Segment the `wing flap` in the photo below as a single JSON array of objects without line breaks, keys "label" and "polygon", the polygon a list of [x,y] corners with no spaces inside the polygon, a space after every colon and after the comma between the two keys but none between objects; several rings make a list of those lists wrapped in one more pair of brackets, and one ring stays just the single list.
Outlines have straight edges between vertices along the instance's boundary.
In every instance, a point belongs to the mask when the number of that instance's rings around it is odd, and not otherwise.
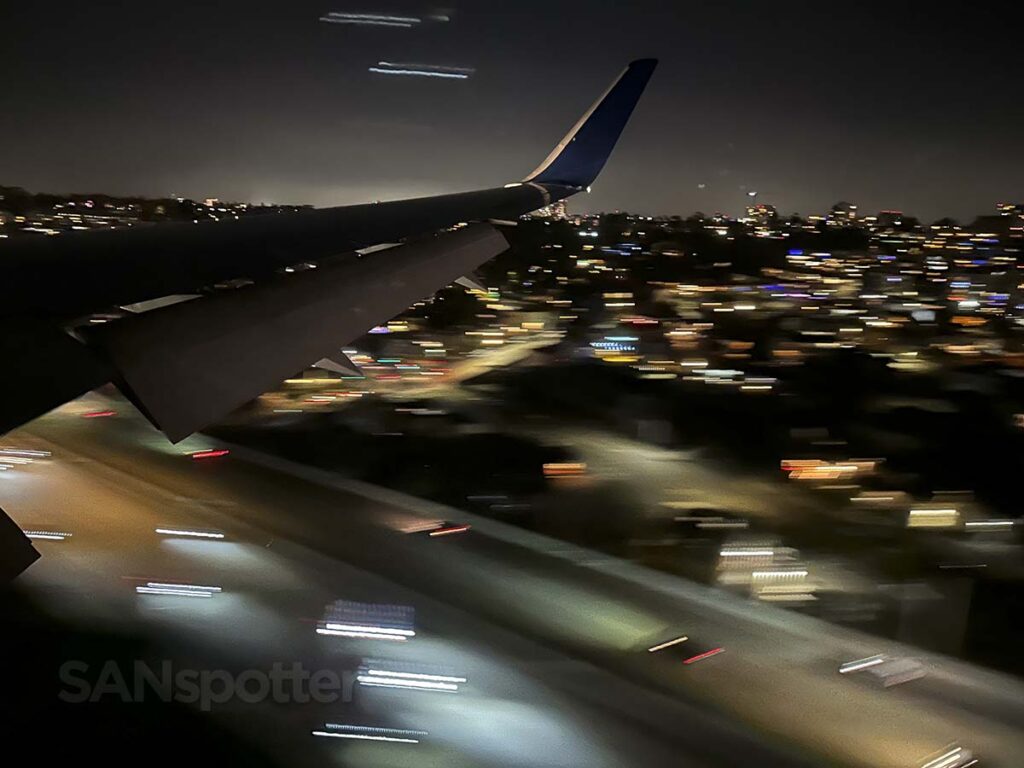
[{"label": "wing flap", "polygon": [[339,348],[475,268],[507,248],[505,238],[490,225],[479,224],[367,257],[327,261],[315,270],[280,276],[256,285],[148,312],[97,328],[90,341],[101,348],[119,372],[118,385],[172,441],[177,442],[279,384],[282,380],[333,354]]}]

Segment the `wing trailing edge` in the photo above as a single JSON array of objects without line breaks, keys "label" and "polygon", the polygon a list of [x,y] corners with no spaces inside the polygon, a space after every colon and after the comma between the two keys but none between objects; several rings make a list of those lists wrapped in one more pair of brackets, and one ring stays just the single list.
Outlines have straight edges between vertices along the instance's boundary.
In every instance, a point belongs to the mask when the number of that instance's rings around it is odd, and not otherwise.
[{"label": "wing trailing edge", "polygon": [[175,443],[278,385],[283,380],[336,353],[337,349],[484,263],[507,248],[505,238],[490,225],[476,224],[362,258],[349,257],[326,261],[318,269],[279,276],[271,280],[197,300],[168,306],[95,328],[88,339],[119,372],[115,384]]}]

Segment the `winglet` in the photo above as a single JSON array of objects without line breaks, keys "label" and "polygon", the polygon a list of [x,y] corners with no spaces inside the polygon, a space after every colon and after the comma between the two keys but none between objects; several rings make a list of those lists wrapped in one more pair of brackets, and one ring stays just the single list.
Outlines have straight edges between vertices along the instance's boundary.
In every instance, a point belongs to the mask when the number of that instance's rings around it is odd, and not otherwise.
[{"label": "winglet", "polygon": [[604,166],[657,65],[657,59],[641,59],[631,63],[598,100],[581,118],[539,167],[523,181],[544,184],[556,184],[580,189],[590,186]]}]

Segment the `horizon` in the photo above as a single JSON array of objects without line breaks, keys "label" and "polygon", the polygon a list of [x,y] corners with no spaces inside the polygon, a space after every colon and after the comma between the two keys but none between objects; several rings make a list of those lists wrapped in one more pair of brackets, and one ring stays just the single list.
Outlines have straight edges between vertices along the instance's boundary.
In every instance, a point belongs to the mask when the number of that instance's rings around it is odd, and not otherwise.
[{"label": "horizon", "polygon": [[[10,42],[0,52],[8,83],[0,142],[8,151],[4,171],[33,189],[105,189],[113,193],[285,201],[322,207],[486,188],[520,178],[537,164],[628,60],[651,55],[661,60],[644,103],[594,192],[592,207],[669,213],[681,210],[741,211],[751,190],[787,211],[809,211],[821,200],[856,199],[864,210],[896,208],[930,219],[968,216],[1000,199],[1023,198],[1024,157],[1013,151],[1024,108],[1015,93],[1014,29],[1001,3],[970,9],[951,24],[946,14],[922,12],[911,4],[860,4],[837,11],[804,1],[769,8],[736,1],[678,7],[642,0],[625,10],[569,0],[554,5],[533,0],[498,9],[457,2],[441,19],[407,30],[322,22],[324,6],[304,0],[287,6],[257,0],[240,13],[229,7],[196,7],[69,6],[55,19],[47,7],[11,3],[0,9],[0,22]],[[464,80],[375,74],[379,62],[427,62],[423,66],[473,69]]]},{"label": "horizon", "polygon": [[[153,196],[142,194],[118,194],[95,190],[83,192],[33,190],[17,184],[0,184],[0,189],[19,189],[31,196],[49,196],[67,199],[91,197],[143,201],[173,201],[205,204],[205,200],[215,200],[220,204],[232,206],[271,207],[304,207],[323,208],[335,206],[321,206],[305,203],[276,200],[242,200],[224,199],[210,195],[186,196],[171,194]],[[861,221],[881,213],[895,213],[915,219],[922,225],[932,225],[945,219],[953,219],[957,225],[968,225],[978,218],[997,215],[1000,205],[1024,205],[1006,200],[996,200],[987,211],[979,211],[964,217],[941,215],[934,218],[921,216],[914,211],[892,207],[883,208],[857,216],[856,221]],[[685,219],[701,214],[706,218],[722,217],[735,220],[743,218],[746,212],[728,213],[723,211],[695,210],[685,213],[653,213],[637,210],[615,209],[611,210],[567,211],[568,215],[579,216],[600,216],[617,214],[658,219],[680,218]],[[806,220],[811,217],[827,215],[833,206],[851,201],[847,198],[841,198],[825,207],[809,212],[781,210],[770,202],[758,203],[776,208],[777,217],[781,220],[796,216]],[[362,201],[362,203],[415,199],[410,196]],[[0,210],[4,196],[0,194]],[[345,207],[341,204],[335,207]]]}]

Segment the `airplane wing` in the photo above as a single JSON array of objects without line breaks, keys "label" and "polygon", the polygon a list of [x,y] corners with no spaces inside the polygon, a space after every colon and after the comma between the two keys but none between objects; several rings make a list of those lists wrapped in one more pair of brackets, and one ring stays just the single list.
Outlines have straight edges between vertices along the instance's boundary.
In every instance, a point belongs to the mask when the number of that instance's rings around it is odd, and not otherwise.
[{"label": "airplane wing", "polygon": [[0,508],[0,584],[7,582],[19,575],[41,556],[33,545],[31,541],[19,527],[4,511]]},{"label": "airplane wing", "polygon": [[[0,434],[111,380],[174,442],[221,417],[477,267],[508,247],[502,236],[485,222],[514,218],[588,188],[606,162],[657,64],[651,59],[632,62],[533,174],[524,180],[497,188],[432,197],[203,223],[176,223],[7,241],[0,251],[3,278],[0,282],[0,349],[6,374],[0,381]],[[95,326],[81,325],[81,318],[115,308],[149,303],[157,308]],[[383,242],[401,245],[364,256],[357,252]],[[246,283],[244,287],[209,291],[210,287],[230,281]],[[312,263],[317,269],[285,273],[285,267]]]}]

